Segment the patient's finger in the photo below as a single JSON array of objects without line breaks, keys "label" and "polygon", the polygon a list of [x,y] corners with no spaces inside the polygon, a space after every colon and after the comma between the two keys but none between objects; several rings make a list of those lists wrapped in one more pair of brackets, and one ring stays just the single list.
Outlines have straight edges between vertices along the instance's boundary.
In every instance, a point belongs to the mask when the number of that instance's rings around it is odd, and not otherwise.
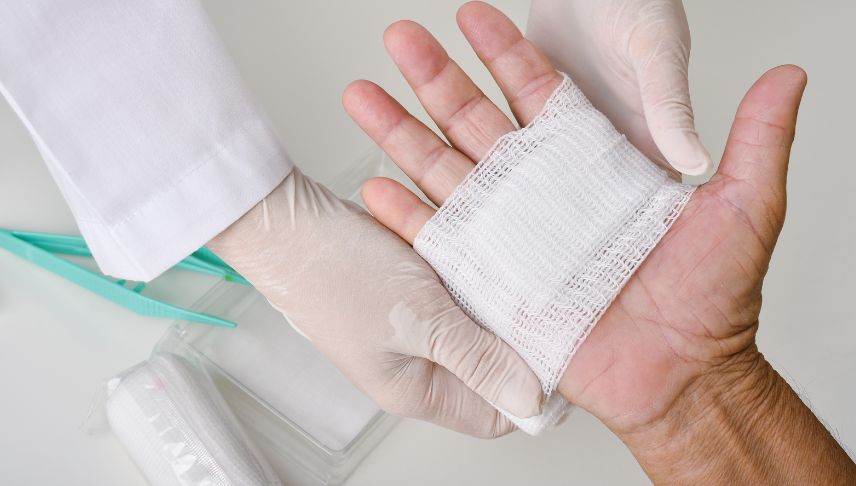
[{"label": "patient's finger", "polygon": [[353,119],[390,157],[418,186],[436,204],[441,205],[445,199],[473,167],[473,163],[464,155],[450,147],[431,130],[411,115],[396,101],[377,85],[367,81],[355,81],[346,88],[343,97],[343,103],[346,110]]},{"label": "patient's finger", "polygon": [[518,122],[522,126],[527,124],[539,114],[548,98],[561,82],[561,76],[542,52],[528,40],[524,38],[513,22],[497,9],[482,2],[475,1],[466,4],[459,9],[457,17],[459,27],[479,57],[489,70],[503,92]]},{"label": "patient's finger", "polygon": [[429,114],[453,145],[474,161],[478,161],[501,135],[514,130],[515,126],[501,110],[489,99],[482,92],[450,57],[439,43],[425,28],[411,21],[399,21],[388,27],[384,35],[385,44],[391,56]]},{"label": "patient's finger", "polygon": [[369,210],[378,221],[412,245],[416,236],[423,226],[433,215],[435,211],[404,186],[393,180],[385,178],[374,178],[367,181],[362,187],[362,197]]}]

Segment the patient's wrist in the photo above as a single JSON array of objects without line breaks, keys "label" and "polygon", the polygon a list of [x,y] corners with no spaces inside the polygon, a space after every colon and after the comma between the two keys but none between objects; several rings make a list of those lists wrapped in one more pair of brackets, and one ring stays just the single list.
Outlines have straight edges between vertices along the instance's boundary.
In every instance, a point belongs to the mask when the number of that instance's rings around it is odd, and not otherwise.
[{"label": "patient's wrist", "polygon": [[[752,347],[707,370],[690,383],[662,416],[653,421],[630,430],[616,432],[632,451],[651,479],[657,483],[701,482],[707,484],[750,480],[752,471],[763,466],[749,449],[754,449],[755,441],[763,441],[769,434],[765,427],[771,426],[770,421],[758,419],[776,409],[782,385],[787,387],[753,345]],[[758,480],[766,479],[759,475]]]},{"label": "patient's wrist", "polygon": [[713,367],[693,381],[660,419],[632,430],[616,433],[628,446],[652,481],[658,484],[843,484],[856,479],[856,467],[833,437],[753,345],[720,365]]}]

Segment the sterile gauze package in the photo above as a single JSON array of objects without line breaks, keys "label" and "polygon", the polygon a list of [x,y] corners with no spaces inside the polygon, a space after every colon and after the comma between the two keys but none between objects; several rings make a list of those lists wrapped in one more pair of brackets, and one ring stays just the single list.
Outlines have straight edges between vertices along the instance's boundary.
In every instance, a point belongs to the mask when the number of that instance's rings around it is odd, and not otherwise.
[{"label": "sterile gauze package", "polygon": [[597,111],[566,75],[532,124],[501,137],[416,236],[414,248],[434,268],[458,304],[481,325],[493,331],[517,351],[540,379],[546,399],[542,415],[523,419],[506,414],[521,429],[533,435],[558,422],[571,407],[555,390],[571,358],[615,297],[686,205],[695,187],[672,180],[665,171],[646,158]]},{"label": "sterile gauze package", "polygon": [[148,481],[155,486],[206,486],[277,485],[281,484],[266,460],[251,441],[207,374],[184,358],[172,353],[161,352],[108,382],[106,413],[110,426]]}]

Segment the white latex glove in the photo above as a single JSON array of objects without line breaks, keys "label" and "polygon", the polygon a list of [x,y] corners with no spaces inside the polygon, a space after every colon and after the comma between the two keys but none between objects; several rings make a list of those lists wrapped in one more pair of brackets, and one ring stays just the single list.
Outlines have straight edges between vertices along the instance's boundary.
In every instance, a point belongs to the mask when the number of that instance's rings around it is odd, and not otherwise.
[{"label": "white latex glove", "polygon": [[389,412],[423,419],[479,437],[495,437],[513,430],[513,425],[485,400],[526,418],[540,412],[542,396],[540,383],[519,355],[494,335],[476,325],[456,306],[431,268],[408,245],[356,205],[340,199],[295,169],[270,195],[212,241],[209,247],[242,274],[354,383]]},{"label": "white latex glove", "polygon": [[533,0],[528,23],[527,37],[539,45],[558,70],[568,73],[595,106],[609,118],[619,131],[650,158],[666,168],[670,166],[683,174],[700,175],[714,167],[710,155],[701,143],[695,129],[687,79],[690,48],[690,34],[681,0]]}]

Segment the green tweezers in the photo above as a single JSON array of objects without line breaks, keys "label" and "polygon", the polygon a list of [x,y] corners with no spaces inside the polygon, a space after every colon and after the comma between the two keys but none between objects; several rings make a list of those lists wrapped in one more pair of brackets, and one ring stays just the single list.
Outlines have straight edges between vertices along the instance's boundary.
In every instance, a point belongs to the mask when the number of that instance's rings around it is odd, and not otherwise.
[{"label": "green tweezers", "polygon": [[[18,231],[0,228],[0,246],[5,249],[77,284],[123,307],[142,315],[183,320],[228,327],[236,327],[235,323],[219,317],[178,307],[140,294],[147,284],[143,282],[133,283],[132,288],[126,280],[113,280],[99,273],[94,272],[56,255],[61,254],[88,257],[93,256],[84,240],[78,236]],[[249,282],[207,248],[202,247],[173,267],[214,276],[242,285],[251,286]]]}]

